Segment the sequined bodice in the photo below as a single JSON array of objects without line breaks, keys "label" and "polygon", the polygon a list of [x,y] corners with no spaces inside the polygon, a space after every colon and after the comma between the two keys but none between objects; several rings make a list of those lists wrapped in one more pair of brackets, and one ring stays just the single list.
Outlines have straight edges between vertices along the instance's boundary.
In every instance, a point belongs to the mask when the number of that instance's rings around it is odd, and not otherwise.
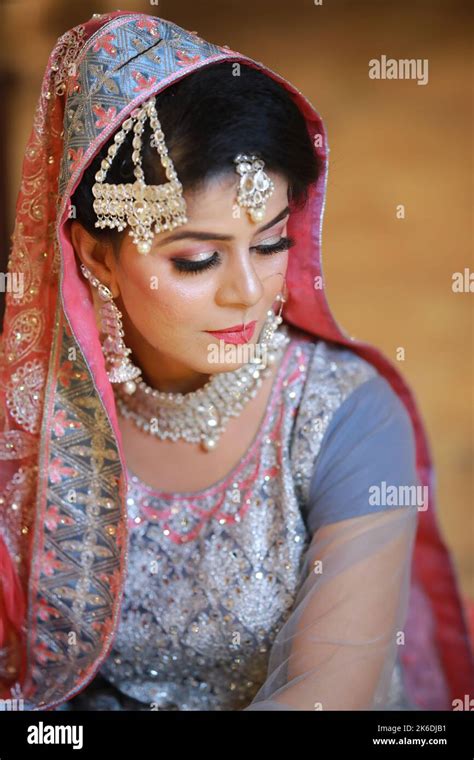
[{"label": "sequined bodice", "polygon": [[[310,539],[301,508],[302,484],[313,463],[316,446],[330,416],[326,412],[366,375],[358,360],[358,373],[349,373],[331,360],[326,344],[293,336],[275,378],[264,421],[248,452],[228,476],[211,487],[192,494],[168,494],[152,490],[129,471],[128,506],[129,532],[127,573],[119,627],[112,648],[101,668],[101,674],[127,695],[146,704],[146,709],[219,710],[240,710],[249,703],[265,679],[271,644],[289,614],[299,585],[302,557]],[[308,383],[308,369],[311,365],[323,377],[330,374],[329,394],[314,395],[314,383]],[[311,426],[317,412],[322,421],[313,435]],[[322,350],[316,362],[312,361],[317,345]]]}]

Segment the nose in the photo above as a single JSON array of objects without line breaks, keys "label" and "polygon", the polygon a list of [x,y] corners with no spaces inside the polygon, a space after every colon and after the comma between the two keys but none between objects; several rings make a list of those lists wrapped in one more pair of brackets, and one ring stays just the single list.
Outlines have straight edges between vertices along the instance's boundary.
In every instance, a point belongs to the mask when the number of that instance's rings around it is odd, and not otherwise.
[{"label": "nose", "polygon": [[261,281],[252,263],[250,252],[248,248],[240,251],[235,251],[228,258],[228,264],[225,268],[221,282],[216,293],[216,303],[221,306],[231,306],[249,308],[257,303],[262,298],[264,291]]}]

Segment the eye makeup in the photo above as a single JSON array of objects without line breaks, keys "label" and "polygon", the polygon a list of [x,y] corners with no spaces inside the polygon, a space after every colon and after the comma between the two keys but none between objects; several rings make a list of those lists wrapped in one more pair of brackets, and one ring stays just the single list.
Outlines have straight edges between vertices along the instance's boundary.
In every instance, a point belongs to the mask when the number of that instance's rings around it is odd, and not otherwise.
[{"label": "eye makeup", "polygon": [[[200,261],[188,259],[172,258],[174,268],[181,273],[198,273],[212,268],[220,264],[221,258],[218,252],[214,252],[210,258]],[[293,237],[283,236],[275,243],[267,245],[262,245],[252,246],[249,250],[256,251],[261,255],[272,255],[289,249],[296,243]]]}]

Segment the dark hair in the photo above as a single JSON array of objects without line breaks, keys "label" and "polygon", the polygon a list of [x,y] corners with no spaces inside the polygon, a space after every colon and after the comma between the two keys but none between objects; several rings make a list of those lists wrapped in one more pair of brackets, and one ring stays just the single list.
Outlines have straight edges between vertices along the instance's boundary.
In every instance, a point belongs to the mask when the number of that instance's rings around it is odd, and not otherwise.
[{"label": "dark hair", "polygon": [[[237,153],[258,153],[264,159],[266,168],[284,176],[289,186],[289,201],[295,208],[306,204],[309,185],[316,182],[323,164],[315,153],[304,117],[286,89],[262,72],[250,66],[241,64],[240,76],[233,76],[233,62],[210,64],[183,78],[156,96],[156,104],[167,147],[184,190],[197,190],[211,178],[234,170],[233,160]],[[93,208],[92,186],[95,182],[95,175],[114,140],[113,134],[86,170],[71,200],[75,208],[75,217],[90,234],[100,241],[112,242],[115,248],[127,231],[95,228],[96,215]],[[117,183],[134,182],[131,142],[134,130],[128,133],[107,174],[106,182]],[[142,137],[143,168],[146,182],[159,184],[168,181],[156,150],[150,146],[150,128],[147,120]]]}]

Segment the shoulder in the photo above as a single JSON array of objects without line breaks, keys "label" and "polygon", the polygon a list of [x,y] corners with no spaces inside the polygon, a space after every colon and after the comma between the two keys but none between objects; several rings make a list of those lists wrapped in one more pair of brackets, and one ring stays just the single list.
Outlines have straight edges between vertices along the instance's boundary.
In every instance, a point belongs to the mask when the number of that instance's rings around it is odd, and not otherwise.
[{"label": "shoulder", "polygon": [[349,347],[329,341],[312,337],[301,331],[291,328],[289,334],[292,344],[298,344],[307,356],[307,370],[304,390],[301,400],[299,411],[301,418],[306,415],[313,416],[318,407],[324,407],[333,411],[358,387],[372,378],[381,377],[375,367]]},{"label": "shoulder", "polygon": [[312,427],[322,433],[326,433],[333,419],[340,421],[354,416],[380,419],[384,417],[390,417],[409,432],[412,427],[410,418],[405,406],[391,385],[376,367],[348,347],[320,339],[309,339],[292,337],[306,347],[308,358],[308,368],[298,413],[297,429],[312,422]]},{"label": "shoulder", "polygon": [[378,372],[353,388],[336,410],[328,422],[321,441],[319,463],[321,468],[325,458],[350,454],[355,461],[357,450],[360,456],[372,456],[375,463],[385,460],[399,461],[403,458],[410,461],[414,459],[416,451],[414,429],[407,409],[388,381]]},{"label": "shoulder", "polygon": [[299,343],[307,358],[306,376],[294,424],[291,445],[291,457],[294,467],[297,487],[303,500],[307,499],[308,482],[315,458],[333,416],[355,389],[378,375],[377,370],[368,362],[348,348],[325,340],[310,338],[307,334],[292,330],[290,336],[293,342]]},{"label": "shoulder", "polygon": [[367,496],[370,486],[385,480],[394,484],[417,485],[415,436],[409,413],[391,385],[371,364],[347,348],[324,341],[315,342],[304,392],[294,429],[292,448],[292,461],[297,487],[303,504],[310,505],[318,520],[330,521],[370,511]]}]

